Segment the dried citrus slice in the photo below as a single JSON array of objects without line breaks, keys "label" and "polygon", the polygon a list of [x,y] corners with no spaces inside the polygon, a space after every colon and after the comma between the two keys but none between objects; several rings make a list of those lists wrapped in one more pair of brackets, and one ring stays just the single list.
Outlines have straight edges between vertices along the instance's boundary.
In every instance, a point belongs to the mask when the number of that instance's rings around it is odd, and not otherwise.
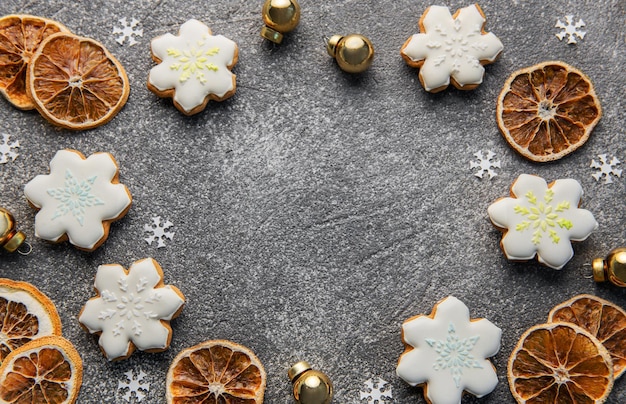
[{"label": "dried citrus slice", "polygon": [[266,373],[260,361],[251,350],[241,345],[225,340],[210,340],[184,350],[177,355],[169,369],[166,382],[167,396],[167,402],[175,404],[215,403],[226,404],[262,404],[266,383]]},{"label": "dried citrus slice", "polygon": [[80,130],[90,129],[108,122],[113,118],[126,102],[130,91],[126,72],[120,63],[100,43],[88,38],[79,37],[69,33],[57,33],[45,39],[33,56],[29,65],[27,79],[27,89],[38,111],[53,124],[69,129]]},{"label": "dried citrus slice", "polygon": [[1,364],[9,353],[34,339],[51,335],[61,335],[61,322],[56,309],[52,301],[35,287],[29,283],[0,278],[0,362]]},{"label": "dried citrus slice", "polygon": [[610,354],[613,362],[614,378],[620,377],[626,370],[626,311],[612,303],[592,295],[583,294],[575,297],[553,308],[549,315],[549,322],[566,322],[575,324],[585,329],[600,341]]},{"label": "dried citrus slice", "polygon": [[557,160],[574,151],[585,143],[601,116],[601,107],[590,79],[582,72],[562,62],[546,62],[514,72],[507,80],[499,96],[497,104],[497,119],[500,130],[509,144],[523,156],[533,161],[542,162]]},{"label": "dried citrus slice", "polygon": [[511,355],[508,364],[508,376],[510,389],[518,403],[585,404],[599,404],[604,403],[613,386],[613,368],[609,353],[596,338],[583,329],[573,324],[556,322],[534,326],[524,333]]},{"label": "dried citrus slice", "polygon": [[33,109],[34,105],[26,90],[26,70],[33,54],[43,39],[55,33],[62,32],[70,32],[67,28],[55,21],[39,17],[27,15],[8,15],[0,18],[0,91],[8,101],[18,108],[25,110]]},{"label": "dried citrus slice", "polygon": [[13,352],[8,356],[0,368],[0,401],[19,404],[24,403],[37,403],[56,404],[75,403],[81,386],[83,367],[81,358],[72,344],[60,336],[48,336],[32,341]]}]

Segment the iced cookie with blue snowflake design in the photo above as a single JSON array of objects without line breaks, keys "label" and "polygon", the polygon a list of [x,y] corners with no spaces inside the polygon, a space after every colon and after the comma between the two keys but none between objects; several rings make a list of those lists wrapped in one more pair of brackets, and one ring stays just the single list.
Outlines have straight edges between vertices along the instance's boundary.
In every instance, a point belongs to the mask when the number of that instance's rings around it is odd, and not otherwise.
[{"label": "iced cookie with blue snowflake design", "polygon": [[396,371],[398,376],[412,386],[423,386],[425,399],[432,404],[460,404],[465,391],[480,398],[492,392],[498,383],[495,368],[488,359],[499,351],[501,338],[501,330],[487,319],[470,319],[468,307],[457,298],[450,296],[435,305],[431,315],[419,315],[404,322],[402,326],[402,340],[406,347],[399,360]]},{"label": "iced cookie with blue snowflake design", "polygon": [[46,175],[38,175],[25,186],[24,193],[29,203],[35,208],[39,210],[35,217],[35,236],[56,243],[67,240],[81,250],[94,251],[107,239],[111,223],[123,217],[129,211],[132,201],[131,195],[127,187],[119,183],[119,172],[117,163],[110,153],[94,153],[86,159],[82,153],[75,150],[59,150],[50,163],[50,173]]},{"label": "iced cookie with blue snowflake design", "polygon": [[214,36],[206,25],[192,18],[182,25],[177,36],[167,34],[154,38],[151,42],[151,48],[152,58],[158,65],[152,68],[149,74],[147,86],[153,92],[161,97],[173,97],[174,106],[185,115],[192,115],[204,110],[209,100],[222,101],[234,95],[236,88],[236,77],[231,71],[238,59],[238,47],[236,43],[221,35]]}]

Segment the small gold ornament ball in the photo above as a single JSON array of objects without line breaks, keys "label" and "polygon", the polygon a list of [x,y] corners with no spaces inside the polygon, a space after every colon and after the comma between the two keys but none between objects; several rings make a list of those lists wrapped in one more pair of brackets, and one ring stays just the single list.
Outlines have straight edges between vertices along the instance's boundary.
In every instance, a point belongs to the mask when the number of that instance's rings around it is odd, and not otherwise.
[{"label": "small gold ornament ball", "polygon": [[372,63],[374,55],[374,48],[370,40],[365,36],[358,34],[351,34],[345,36],[335,35],[330,38],[327,43],[327,51],[329,55],[335,58],[340,68],[349,73],[360,73],[368,69]]},{"label": "small gold ornament ball", "polygon": [[594,259],[592,264],[594,280],[597,282],[603,282],[608,281],[617,286],[626,287],[626,247],[620,247],[622,248],[617,248],[611,251],[605,259],[600,258]]},{"label": "small gold ornament ball", "polygon": [[26,236],[21,232],[16,230],[16,223],[14,218],[8,210],[0,207],[0,245],[9,252],[14,252],[24,243]]},{"label": "small gold ornament ball", "polygon": [[332,399],[333,391],[332,381],[323,373],[316,370],[312,370],[310,366],[307,362],[301,361],[292,366],[288,371],[288,375],[293,384],[293,393],[296,403],[301,404],[330,404]]},{"label": "small gold ornament ball", "polygon": [[265,25],[261,31],[261,36],[275,43],[281,43],[283,38],[283,34],[294,30],[298,24],[300,19],[300,6],[296,0],[266,0],[262,10],[262,14]]}]

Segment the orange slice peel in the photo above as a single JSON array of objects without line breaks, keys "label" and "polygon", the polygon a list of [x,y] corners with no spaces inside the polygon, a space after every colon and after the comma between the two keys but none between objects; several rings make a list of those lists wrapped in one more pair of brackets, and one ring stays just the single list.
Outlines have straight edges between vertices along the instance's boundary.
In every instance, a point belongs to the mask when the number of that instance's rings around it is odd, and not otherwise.
[{"label": "orange slice peel", "polygon": [[596,338],[608,351],[613,362],[614,378],[619,378],[626,370],[626,312],[618,306],[610,302],[595,296],[584,294],[575,297],[558,305],[550,311],[548,322],[565,322],[574,324],[584,329]]},{"label": "orange slice peel", "polygon": [[507,373],[511,392],[518,403],[591,404],[600,404],[605,402],[613,386],[613,365],[609,353],[595,337],[580,327],[569,323],[556,322],[532,327],[523,334],[509,359]]},{"label": "orange slice peel", "polygon": [[573,152],[585,143],[602,115],[600,103],[590,79],[579,70],[560,61],[549,61],[516,71],[507,79],[498,98],[496,112],[499,129],[511,147],[527,159],[537,162],[545,162],[557,160]]},{"label": "orange slice peel", "polygon": [[48,336],[34,340],[14,351],[8,356],[0,368],[0,401],[12,403],[43,403],[70,404],[76,401],[82,383],[83,363],[78,353],[70,342],[59,336]]},{"label": "orange slice peel", "polygon": [[33,101],[36,108],[47,120],[56,125],[70,130],[87,130],[107,123],[119,112],[128,99],[130,90],[128,78],[122,65],[103,45],[92,39],[80,37],[69,33],[58,33],[45,38],[33,56],[28,68],[27,83],[27,90]]},{"label": "orange slice peel", "polygon": [[34,286],[29,283],[0,278],[0,364],[13,351],[32,340],[45,336],[54,335],[61,335],[61,322],[55,306],[51,300]]},{"label": "orange slice peel", "polygon": [[23,110],[30,110],[36,108],[26,90],[27,68],[33,55],[42,41],[50,35],[60,32],[70,32],[67,28],[55,21],[44,18],[28,15],[8,15],[0,18],[0,91],[6,99],[16,107]]},{"label": "orange slice peel", "polygon": [[266,383],[266,373],[261,363],[254,353],[246,347],[227,340],[210,340],[184,350],[178,354],[172,363],[167,374],[166,387],[167,403],[172,404],[219,403],[262,404]]}]

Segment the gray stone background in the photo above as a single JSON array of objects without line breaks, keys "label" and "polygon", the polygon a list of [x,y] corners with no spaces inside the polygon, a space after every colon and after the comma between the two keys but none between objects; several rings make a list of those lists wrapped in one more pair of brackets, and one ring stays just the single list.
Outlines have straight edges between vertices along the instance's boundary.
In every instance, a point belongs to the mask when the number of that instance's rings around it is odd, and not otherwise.
[{"label": "gray stone background", "polygon": [[[151,388],[143,402],[164,403],[166,371],[178,351],[208,339],[227,338],[254,349],[268,372],[266,403],[290,403],[291,395],[286,371],[295,361],[304,359],[333,378],[336,403],[358,403],[364,381],[375,376],[390,382],[396,403],[425,403],[421,389],[410,387],[395,376],[395,365],[403,349],[399,327],[408,317],[431,311],[433,304],[451,294],[468,304],[472,317],[486,317],[503,329],[502,350],[492,359],[501,381],[494,392],[481,400],[466,396],[463,403],[513,403],[506,377],[507,358],[523,331],[545,320],[551,307],[580,293],[592,293],[626,307],[625,291],[589,280],[591,260],[625,244],[625,178],[606,185],[593,179],[589,162],[603,152],[626,162],[624,138],[625,0],[570,1],[484,0],[480,4],[488,18],[486,29],[496,34],[506,46],[499,61],[487,67],[484,83],[473,92],[450,89],[437,95],[426,93],[418,83],[417,70],[407,67],[398,52],[405,39],[418,31],[417,20],[429,4],[410,0],[380,1],[301,1],[302,23],[277,47],[260,39],[262,1],[113,0],[73,1],[2,0],[0,14],[25,13],[56,19],[74,32],[101,41],[125,66],[132,86],[128,103],[109,124],[82,134],[56,129],[34,112],[22,112],[0,99],[0,130],[21,143],[16,161],[0,166],[0,205],[12,210],[34,248],[30,256],[0,254],[0,276],[32,282],[55,301],[63,322],[63,334],[76,345],[86,365],[80,403],[124,403],[117,388],[127,371],[144,371]],[[526,161],[510,149],[495,125],[495,102],[504,81],[514,70],[547,60],[562,60],[586,72],[594,82],[605,113],[586,146],[556,163],[542,165]],[[110,151],[120,164],[120,181],[129,187],[135,201],[127,217],[113,225],[107,242],[94,253],[81,252],[67,244],[53,245],[34,239],[34,213],[23,196],[23,186],[34,176],[45,173],[55,152],[66,147],[88,153]],[[166,283],[176,285],[189,300],[181,316],[172,323],[174,334],[169,351],[157,354],[136,353],[121,363],[108,363],[99,351],[96,339],[81,329],[76,316],[92,294],[96,266],[107,263],[129,264],[144,257],[154,257],[164,267]],[[575,257],[561,272],[540,266],[535,262],[512,264],[505,259],[498,246],[501,235],[490,223],[485,209],[495,200],[508,194],[510,184],[522,173],[539,174],[549,181],[571,177],[580,181],[585,191],[583,207],[593,212],[601,227],[586,241],[575,245]],[[238,92],[228,101],[210,104],[204,112],[188,118],[145,88],[152,62],[148,48],[151,37],[174,32],[189,18],[196,18],[240,44],[240,59],[235,68]],[[376,48],[376,61],[366,74],[351,76],[340,71],[324,49],[324,37],[355,32],[368,35]],[[155,215],[174,222],[175,238],[160,250],[146,244],[143,228]],[[575,46],[558,41],[554,24],[570,13],[586,22],[587,36]],[[493,180],[476,178],[469,164],[477,150],[493,150],[503,166]],[[122,17],[140,19],[143,35],[136,46],[118,45],[112,31]],[[608,403],[623,403],[626,399],[626,383],[618,379]],[[446,4],[454,10],[469,3],[452,0]]]}]

